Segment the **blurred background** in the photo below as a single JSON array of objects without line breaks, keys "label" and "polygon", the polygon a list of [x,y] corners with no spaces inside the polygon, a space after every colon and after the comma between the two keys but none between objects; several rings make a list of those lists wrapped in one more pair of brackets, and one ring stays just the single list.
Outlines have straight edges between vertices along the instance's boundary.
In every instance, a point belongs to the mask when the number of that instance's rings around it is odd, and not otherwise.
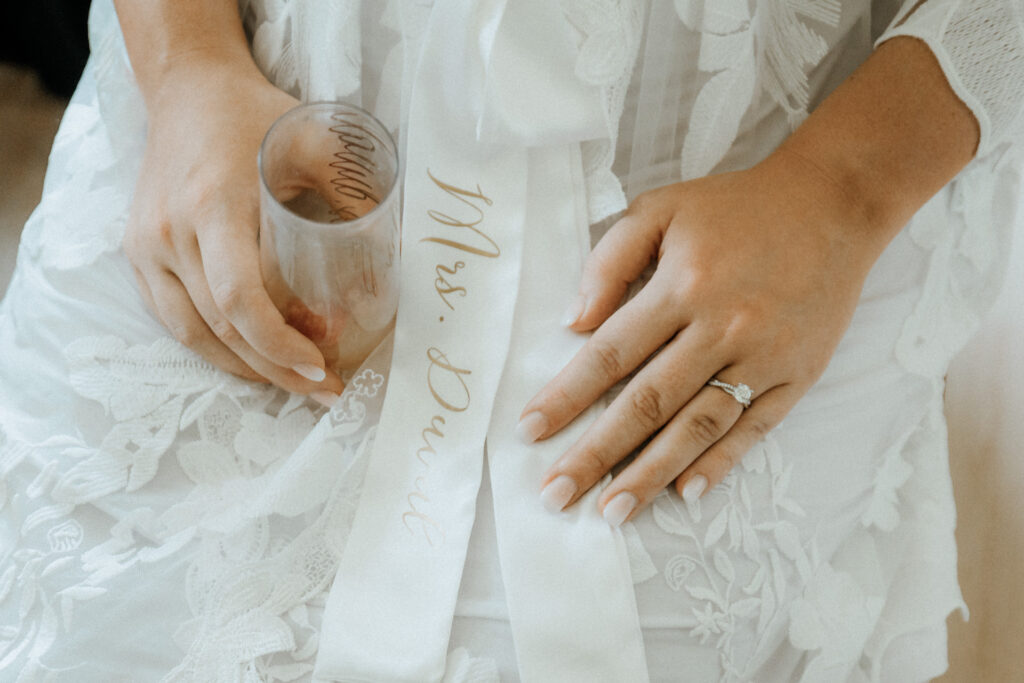
[{"label": "blurred background", "polygon": [[5,290],[15,263],[16,249],[21,228],[40,198],[47,157],[64,108],[76,85],[89,54],[87,31],[88,0],[5,0],[0,5],[0,294]]},{"label": "blurred background", "polygon": [[[950,617],[950,669],[940,683],[1024,682],[1024,649],[1018,640],[1024,632],[1024,484],[1024,406],[1016,391],[1024,389],[1024,215],[1020,218],[1005,290],[974,340],[963,351],[949,372],[946,398],[954,486],[959,512],[957,536],[960,548],[960,580],[972,619],[964,624],[957,613]],[[13,0],[0,9],[0,294],[5,290],[14,267],[20,231],[40,197],[48,153],[64,108],[88,56],[86,30],[87,0],[37,0],[16,5]]]}]

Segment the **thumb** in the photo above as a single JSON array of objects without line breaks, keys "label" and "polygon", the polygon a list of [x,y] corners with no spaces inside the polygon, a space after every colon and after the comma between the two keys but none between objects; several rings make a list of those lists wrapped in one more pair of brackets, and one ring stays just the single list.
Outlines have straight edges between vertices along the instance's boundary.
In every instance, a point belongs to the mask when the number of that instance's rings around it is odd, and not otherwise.
[{"label": "thumb", "polygon": [[566,315],[565,324],[573,330],[582,331],[592,330],[600,325],[617,310],[631,283],[638,278],[651,261],[657,256],[663,233],[660,223],[649,214],[631,211],[613,225],[598,243],[585,262],[578,295]]}]

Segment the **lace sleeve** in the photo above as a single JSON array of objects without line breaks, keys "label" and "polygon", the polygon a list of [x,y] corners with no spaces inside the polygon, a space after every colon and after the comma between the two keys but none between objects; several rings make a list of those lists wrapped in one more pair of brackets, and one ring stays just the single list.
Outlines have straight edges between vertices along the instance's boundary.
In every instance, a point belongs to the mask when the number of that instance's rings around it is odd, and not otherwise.
[{"label": "lace sleeve", "polygon": [[907,0],[891,26],[876,40],[876,45],[896,36],[913,36],[925,41],[937,58],[951,86],[958,96],[974,113],[980,128],[980,138],[977,157],[981,157],[1005,144],[1012,144],[1024,131],[1024,6],[1018,0]]}]

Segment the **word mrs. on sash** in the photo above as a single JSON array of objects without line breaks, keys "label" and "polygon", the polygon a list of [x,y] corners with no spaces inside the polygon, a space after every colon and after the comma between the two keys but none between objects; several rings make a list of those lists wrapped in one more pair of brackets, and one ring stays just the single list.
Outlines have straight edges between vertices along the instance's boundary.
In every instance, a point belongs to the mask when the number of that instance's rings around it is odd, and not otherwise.
[{"label": "word mrs. on sash", "polygon": [[[414,454],[425,470],[414,479],[413,490],[406,495],[407,508],[402,515],[403,524],[414,534],[418,529],[430,547],[444,543],[445,534],[443,525],[425,511],[432,502],[426,490],[426,477],[431,468],[431,459],[437,455],[437,447],[445,435],[442,427],[447,425],[446,415],[450,418],[469,409],[471,402],[471,394],[466,378],[472,371],[454,364],[442,350],[430,344],[425,353],[428,362],[425,384],[434,402],[440,410],[421,431],[422,444]],[[500,246],[481,228],[484,221],[484,208],[492,205],[492,200],[484,194],[478,185],[474,191],[461,188],[438,179],[428,169],[427,174],[433,183],[449,197],[461,204],[445,211],[434,209],[427,210],[428,216],[436,225],[460,231],[456,234],[447,229],[441,234],[420,238],[420,242],[434,243],[475,256],[490,259],[500,257]],[[456,260],[450,267],[442,263],[436,264],[434,287],[441,301],[452,311],[457,310],[448,296],[456,294],[464,298],[467,294],[467,286],[454,283],[449,279],[466,265],[463,260]],[[445,316],[439,316],[439,323],[445,323]]]}]

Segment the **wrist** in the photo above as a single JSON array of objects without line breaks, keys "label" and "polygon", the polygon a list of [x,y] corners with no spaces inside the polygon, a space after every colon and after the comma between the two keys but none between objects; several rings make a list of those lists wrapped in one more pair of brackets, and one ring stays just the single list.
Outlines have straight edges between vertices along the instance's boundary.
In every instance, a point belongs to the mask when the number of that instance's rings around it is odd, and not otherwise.
[{"label": "wrist", "polygon": [[153,66],[149,77],[144,84],[140,81],[140,86],[147,108],[158,106],[170,97],[184,97],[191,99],[211,89],[221,89],[235,82],[247,82],[254,78],[265,80],[247,51],[242,52],[230,47],[209,46],[205,47],[195,47],[169,54]]},{"label": "wrist", "polygon": [[837,125],[830,130],[821,124],[800,129],[771,154],[772,159],[784,159],[789,163],[803,166],[816,186],[833,205],[840,223],[860,233],[867,241],[880,241],[880,251],[895,235],[919,206],[892,186],[895,180],[885,172],[887,155],[891,152],[884,149],[884,140],[862,139],[853,144],[845,144]]},{"label": "wrist", "polygon": [[173,116],[179,116],[188,108],[207,109],[235,93],[251,92],[252,87],[272,87],[255,65],[248,53],[243,58],[225,51],[198,49],[179,53],[162,65],[159,77],[152,80],[143,92],[143,97],[147,111],[151,119],[157,119],[167,112],[173,112]]},{"label": "wrist", "polygon": [[766,165],[797,169],[797,176],[819,189],[835,213],[837,231],[876,257],[921,206],[955,176],[973,157],[978,138],[978,127],[972,113],[956,96],[927,45],[914,38],[897,37],[882,44],[858,70],[844,81],[766,161]]},{"label": "wrist", "polygon": [[225,69],[239,72],[258,71],[252,59],[235,0],[114,0],[126,47],[136,79],[148,108],[168,85],[176,82],[181,73],[187,76]]},{"label": "wrist", "polygon": [[874,206],[866,199],[869,195],[861,186],[861,179],[848,167],[830,165],[828,161],[794,145],[784,144],[752,170],[769,183],[774,192],[784,192],[787,201],[801,207],[801,213],[809,219],[802,224],[802,229],[816,228],[825,242],[842,245],[842,252],[864,276],[880,255],[896,231],[891,228],[892,221],[879,214],[880,207]]}]

